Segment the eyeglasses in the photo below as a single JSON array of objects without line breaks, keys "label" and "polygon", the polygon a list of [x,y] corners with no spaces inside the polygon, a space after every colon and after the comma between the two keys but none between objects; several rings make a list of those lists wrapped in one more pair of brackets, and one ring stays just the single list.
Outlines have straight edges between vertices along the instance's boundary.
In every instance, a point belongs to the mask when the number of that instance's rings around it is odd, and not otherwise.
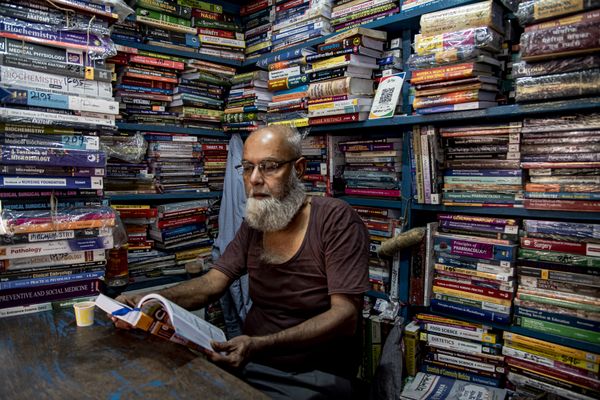
[{"label": "eyeglasses", "polygon": [[298,157],[290,160],[284,161],[278,161],[264,160],[260,162],[256,165],[247,161],[242,161],[241,165],[235,166],[236,170],[242,175],[247,176],[251,175],[257,165],[260,173],[264,176],[270,176],[274,174],[284,165],[298,160]]}]

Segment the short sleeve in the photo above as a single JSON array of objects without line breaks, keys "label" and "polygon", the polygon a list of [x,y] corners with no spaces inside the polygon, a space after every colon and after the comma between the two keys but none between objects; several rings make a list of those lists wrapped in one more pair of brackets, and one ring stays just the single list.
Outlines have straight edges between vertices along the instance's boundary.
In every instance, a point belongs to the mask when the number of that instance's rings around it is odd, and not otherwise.
[{"label": "short sleeve", "polygon": [[368,232],[363,222],[353,209],[348,205],[340,201],[335,203],[333,207],[326,207],[326,214],[324,218],[323,242],[328,286],[328,294],[342,293],[347,294],[360,294],[369,290],[368,273],[369,241]]},{"label": "short sleeve", "polygon": [[225,250],[215,263],[213,264],[213,268],[220,271],[233,280],[237,279],[246,273],[247,257],[249,243],[251,234],[249,226],[243,221],[234,238],[227,246]]}]

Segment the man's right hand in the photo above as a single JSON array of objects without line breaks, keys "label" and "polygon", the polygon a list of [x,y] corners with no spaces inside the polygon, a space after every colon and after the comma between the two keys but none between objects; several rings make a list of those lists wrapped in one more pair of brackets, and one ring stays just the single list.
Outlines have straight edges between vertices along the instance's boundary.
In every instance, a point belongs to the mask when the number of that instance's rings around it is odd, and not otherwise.
[{"label": "man's right hand", "polygon": [[[126,295],[122,294],[115,298],[115,300],[127,305],[131,307],[135,307],[140,299],[145,295],[143,294],[138,294]],[[132,329],[133,326],[109,314],[109,316],[114,323],[115,327],[122,329]]]}]

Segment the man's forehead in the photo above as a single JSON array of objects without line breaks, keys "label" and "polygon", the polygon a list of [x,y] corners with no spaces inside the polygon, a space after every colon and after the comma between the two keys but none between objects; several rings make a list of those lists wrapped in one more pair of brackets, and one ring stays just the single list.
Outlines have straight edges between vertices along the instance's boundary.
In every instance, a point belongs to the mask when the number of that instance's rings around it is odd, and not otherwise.
[{"label": "man's forehead", "polygon": [[284,139],[283,135],[268,130],[264,130],[249,136],[244,145],[244,158],[258,156],[262,156],[262,158],[278,158],[286,155],[290,151],[289,147]]}]

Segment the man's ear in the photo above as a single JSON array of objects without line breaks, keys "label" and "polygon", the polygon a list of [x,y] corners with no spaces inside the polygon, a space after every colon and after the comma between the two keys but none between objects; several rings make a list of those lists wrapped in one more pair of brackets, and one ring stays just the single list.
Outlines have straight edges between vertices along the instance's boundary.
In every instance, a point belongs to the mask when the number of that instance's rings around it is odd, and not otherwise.
[{"label": "man's ear", "polygon": [[294,163],[294,167],[296,175],[300,178],[305,174],[307,160],[303,157],[301,157]]}]

